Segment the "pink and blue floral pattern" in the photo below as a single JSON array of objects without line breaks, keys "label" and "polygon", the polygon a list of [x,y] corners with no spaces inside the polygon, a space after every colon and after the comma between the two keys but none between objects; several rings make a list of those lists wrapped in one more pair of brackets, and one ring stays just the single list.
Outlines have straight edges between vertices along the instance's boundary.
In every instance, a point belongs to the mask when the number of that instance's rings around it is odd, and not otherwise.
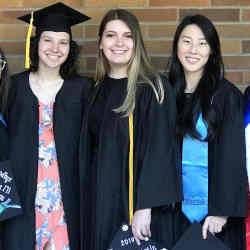
[{"label": "pink and blue floral pattern", "polygon": [[61,194],[60,181],[56,151],[53,132],[53,103],[46,105],[40,102],[39,105],[39,113],[40,117],[39,122],[39,147],[38,168],[37,189],[35,201],[36,221],[36,250],[43,250],[46,245],[50,245],[50,249],[57,250],[70,250],[67,229],[67,225],[64,218],[64,212]]}]

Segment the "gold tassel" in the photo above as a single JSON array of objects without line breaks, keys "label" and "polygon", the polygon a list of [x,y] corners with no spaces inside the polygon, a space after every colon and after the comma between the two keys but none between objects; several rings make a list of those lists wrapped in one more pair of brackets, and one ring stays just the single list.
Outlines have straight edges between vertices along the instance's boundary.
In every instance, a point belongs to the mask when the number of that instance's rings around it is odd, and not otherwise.
[{"label": "gold tassel", "polygon": [[129,137],[130,141],[129,156],[129,215],[130,225],[131,225],[133,217],[133,150],[134,146],[132,145],[134,144],[133,139],[133,116],[131,113],[129,116]]},{"label": "gold tassel", "polygon": [[25,63],[25,68],[28,69],[30,68],[30,38],[32,33],[33,19],[33,12],[32,10],[30,22],[27,35],[26,40],[26,48]]}]

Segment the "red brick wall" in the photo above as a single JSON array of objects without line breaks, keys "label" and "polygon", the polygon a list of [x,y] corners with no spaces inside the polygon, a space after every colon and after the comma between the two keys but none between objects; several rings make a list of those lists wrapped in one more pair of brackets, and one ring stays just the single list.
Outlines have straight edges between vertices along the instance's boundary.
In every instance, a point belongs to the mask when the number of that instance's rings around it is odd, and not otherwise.
[{"label": "red brick wall", "polygon": [[[64,0],[63,2],[92,17],[92,20],[73,29],[73,37],[78,41],[81,46],[81,70],[83,73],[92,74],[95,66],[96,44],[97,29],[100,21],[105,12],[111,8],[126,8],[135,14],[139,19],[143,32],[146,45],[155,65],[160,69],[164,69],[170,52],[173,35],[177,24],[182,17],[188,14],[200,13],[206,15],[215,23],[221,39],[223,55],[226,68],[227,77],[237,85],[240,89],[244,89],[250,81],[250,0]],[[13,72],[17,72],[23,69],[24,61],[25,39],[27,29],[26,25],[16,19],[16,17],[25,14],[30,10],[42,7],[57,2],[50,0],[0,0],[0,45],[6,53]]]}]

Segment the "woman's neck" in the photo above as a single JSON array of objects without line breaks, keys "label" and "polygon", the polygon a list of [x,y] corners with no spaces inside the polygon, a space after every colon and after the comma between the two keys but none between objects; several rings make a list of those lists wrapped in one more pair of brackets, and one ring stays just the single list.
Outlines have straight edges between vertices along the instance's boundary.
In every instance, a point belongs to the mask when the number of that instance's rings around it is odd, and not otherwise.
[{"label": "woman's neck", "polygon": [[37,79],[37,80],[41,85],[41,83],[45,85],[51,85],[58,81],[62,80],[62,78],[59,73],[59,72],[52,70],[46,70],[48,71],[40,70],[40,69],[36,72],[32,72],[31,74],[33,78]]},{"label": "woman's neck", "polygon": [[117,67],[115,68],[111,68],[111,69],[108,75],[109,75],[109,77],[117,79],[125,78],[128,77],[127,71],[127,67],[125,70],[123,66],[122,68]]},{"label": "woman's neck", "polygon": [[48,103],[55,100],[56,95],[61,88],[63,84],[63,79],[58,75],[49,75],[39,72],[31,72],[29,78],[29,82],[31,89],[38,99],[44,103]]},{"label": "woman's neck", "polygon": [[191,73],[192,74],[188,73],[189,74],[185,73],[185,77],[186,83],[185,93],[193,93],[196,89],[198,85],[201,78],[201,74]]},{"label": "woman's neck", "polygon": [[37,75],[42,81],[42,79],[48,81],[50,81],[62,79],[62,77],[60,75],[59,71],[60,69],[55,68],[51,68],[45,67],[41,64],[39,64],[39,67],[36,73],[35,71],[36,76]]}]

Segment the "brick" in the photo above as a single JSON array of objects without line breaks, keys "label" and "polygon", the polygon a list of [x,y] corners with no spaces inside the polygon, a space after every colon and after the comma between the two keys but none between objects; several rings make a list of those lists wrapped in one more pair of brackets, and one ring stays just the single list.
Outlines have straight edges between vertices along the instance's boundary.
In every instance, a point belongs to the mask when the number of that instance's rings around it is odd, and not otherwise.
[{"label": "brick", "polygon": [[[17,26],[9,25],[7,26],[0,26],[0,39],[3,40],[22,40],[26,39],[28,28],[28,26]],[[78,26],[74,26],[72,30],[72,34],[75,40],[77,38],[82,38],[83,34],[82,27]],[[35,33],[35,29],[33,29],[33,31],[32,35],[36,34]]]},{"label": "brick", "polygon": [[147,0],[104,0],[85,0],[85,7],[96,7],[100,8],[101,7],[133,7],[145,7],[147,4]]},{"label": "brick", "polygon": [[239,40],[222,40],[221,43],[221,49],[223,54],[230,54],[237,53],[241,53],[241,41]]},{"label": "brick", "polygon": [[[99,25],[86,25],[85,32],[85,37],[88,38],[96,38],[98,37]],[[140,25],[141,31],[144,36],[145,36],[147,28],[146,25],[142,25],[144,24]]]},{"label": "brick", "polygon": [[[28,8],[42,8],[44,7],[55,3],[59,1],[51,0],[38,0],[40,1],[34,0],[23,0],[23,7]],[[72,7],[81,7],[83,6],[82,2],[84,1],[80,0],[61,0],[63,3]],[[12,1],[14,0],[10,0]]]},{"label": "brick", "polygon": [[88,71],[90,71],[93,70],[91,71],[95,70],[96,64],[96,57],[87,57],[86,60],[86,70]]},{"label": "brick", "polygon": [[84,55],[85,54],[91,54],[95,53],[96,55],[98,47],[98,46],[96,41],[83,41],[85,42],[81,42],[80,45],[80,53]]},{"label": "brick", "polygon": [[225,73],[225,77],[231,82],[235,84],[242,84],[243,82],[243,72],[230,72],[226,71]]},{"label": "brick", "polygon": [[104,16],[107,11],[108,10],[96,10],[91,9],[87,10],[80,10],[80,12],[85,14],[90,17],[92,18],[86,22],[84,23],[87,25],[91,24],[96,23],[99,25],[100,22]]},{"label": "brick", "polygon": [[98,36],[99,25],[86,25],[85,30],[85,37],[88,38],[97,38]]},{"label": "brick", "polygon": [[224,59],[225,69],[232,70],[249,70],[250,66],[250,56],[225,56],[223,57]]},{"label": "brick", "polygon": [[22,7],[22,2],[19,0],[10,0],[12,1],[8,0],[10,1],[0,1],[0,8],[17,8]]},{"label": "brick", "polygon": [[25,61],[24,56],[22,57],[14,57],[14,58],[8,55],[7,54],[7,58],[9,67],[11,73],[15,73],[20,72],[24,70]]},{"label": "brick", "polygon": [[155,53],[162,54],[171,53],[172,45],[172,41],[155,40],[149,40],[145,42],[146,50],[147,48],[148,53]]},{"label": "brick", "polygon": [[200,14],[206,16],[213,21],[222,22],[238,22],[240,19],[240,10],[238,9],[181,9],[180,12],[180,20],[182,20],[185,16],[190,15]]},{"label": "brick", "polygon": [[153,64],[157,70],[162,71],[166,71],[168,62],[169,61],[169,57],[165,56],[167,57],[162,57],[152,56],[151,59]]},{"label": "brick", "polygon": [[249,38],[250,36],[250,24],[226,24],[224,25],[216,25],[216,28],[221,38]]},{"label": "brick", "polygon": [[161,7],[168,6],[182,6],[180,7],[189,6],[194,6],[205,7],[210,6],[210,0],[177,0],[179,1],[173,0],[150,0],[149,3],[150,6],[163,6]]},{"label": "brick", "polygon": [[81,25],[75,25],[77,26],[73,26],[72,29],[72,35],[73,39],[78,39],[83,37],[83,26]]},{"label": "brick", "polygon": [[148,31],[149,35],[149,37],[156,38],[164,37],[172,38],[174,36],[177,26],[176,24],[158,24],[156,25],[149,25]]},{"label": "brick", "polygon": [[85,72],[86,70],[86,58],[83,56],[79,56],[78,63],[79,72]]},{"label": "brick", "polygon": [[250,40],[243,40],[242,43],[242,53],[250,53]]},{"label": "brick", "polygon": [[250,22],[250,9],[242,9],[242,21],[248,22],[249,20]]},{"label": "brick", "polygon": [[248,6],[250,5],[250,1],[248,0],[211,0],[212,6]]},{"label": "brick", "polygon": [[173,8],[169,9],[131,9],[130,11],[135,15],[136,15],[140,22],[159,22],[176,21],[177,19],[177,9]]},{"label": "brick", "polygon": [[1,47],[6,54],[24,54],[25,52],[25,42],[21,41],[17,41],[19,42],[1,42]]},{"label": "brick", "polygon": [[29,13],[29,11],[17,10],[15,11],[0,11],[0,23],[3,24],[22,24],[24,23],[16,18],[18,17]]},{"label": "brick", "polygon": [[246,84],[250,84],[250,72],[245,72],[245,82]]},{"label": "brick", "polygon": [[0,26],[0,39],[3,40],[19,39],[24,40],[26,37],[27,31],[27,27],[23,26],[19,26],[7,25],[9,26],[3,25],[5,26]]}]

